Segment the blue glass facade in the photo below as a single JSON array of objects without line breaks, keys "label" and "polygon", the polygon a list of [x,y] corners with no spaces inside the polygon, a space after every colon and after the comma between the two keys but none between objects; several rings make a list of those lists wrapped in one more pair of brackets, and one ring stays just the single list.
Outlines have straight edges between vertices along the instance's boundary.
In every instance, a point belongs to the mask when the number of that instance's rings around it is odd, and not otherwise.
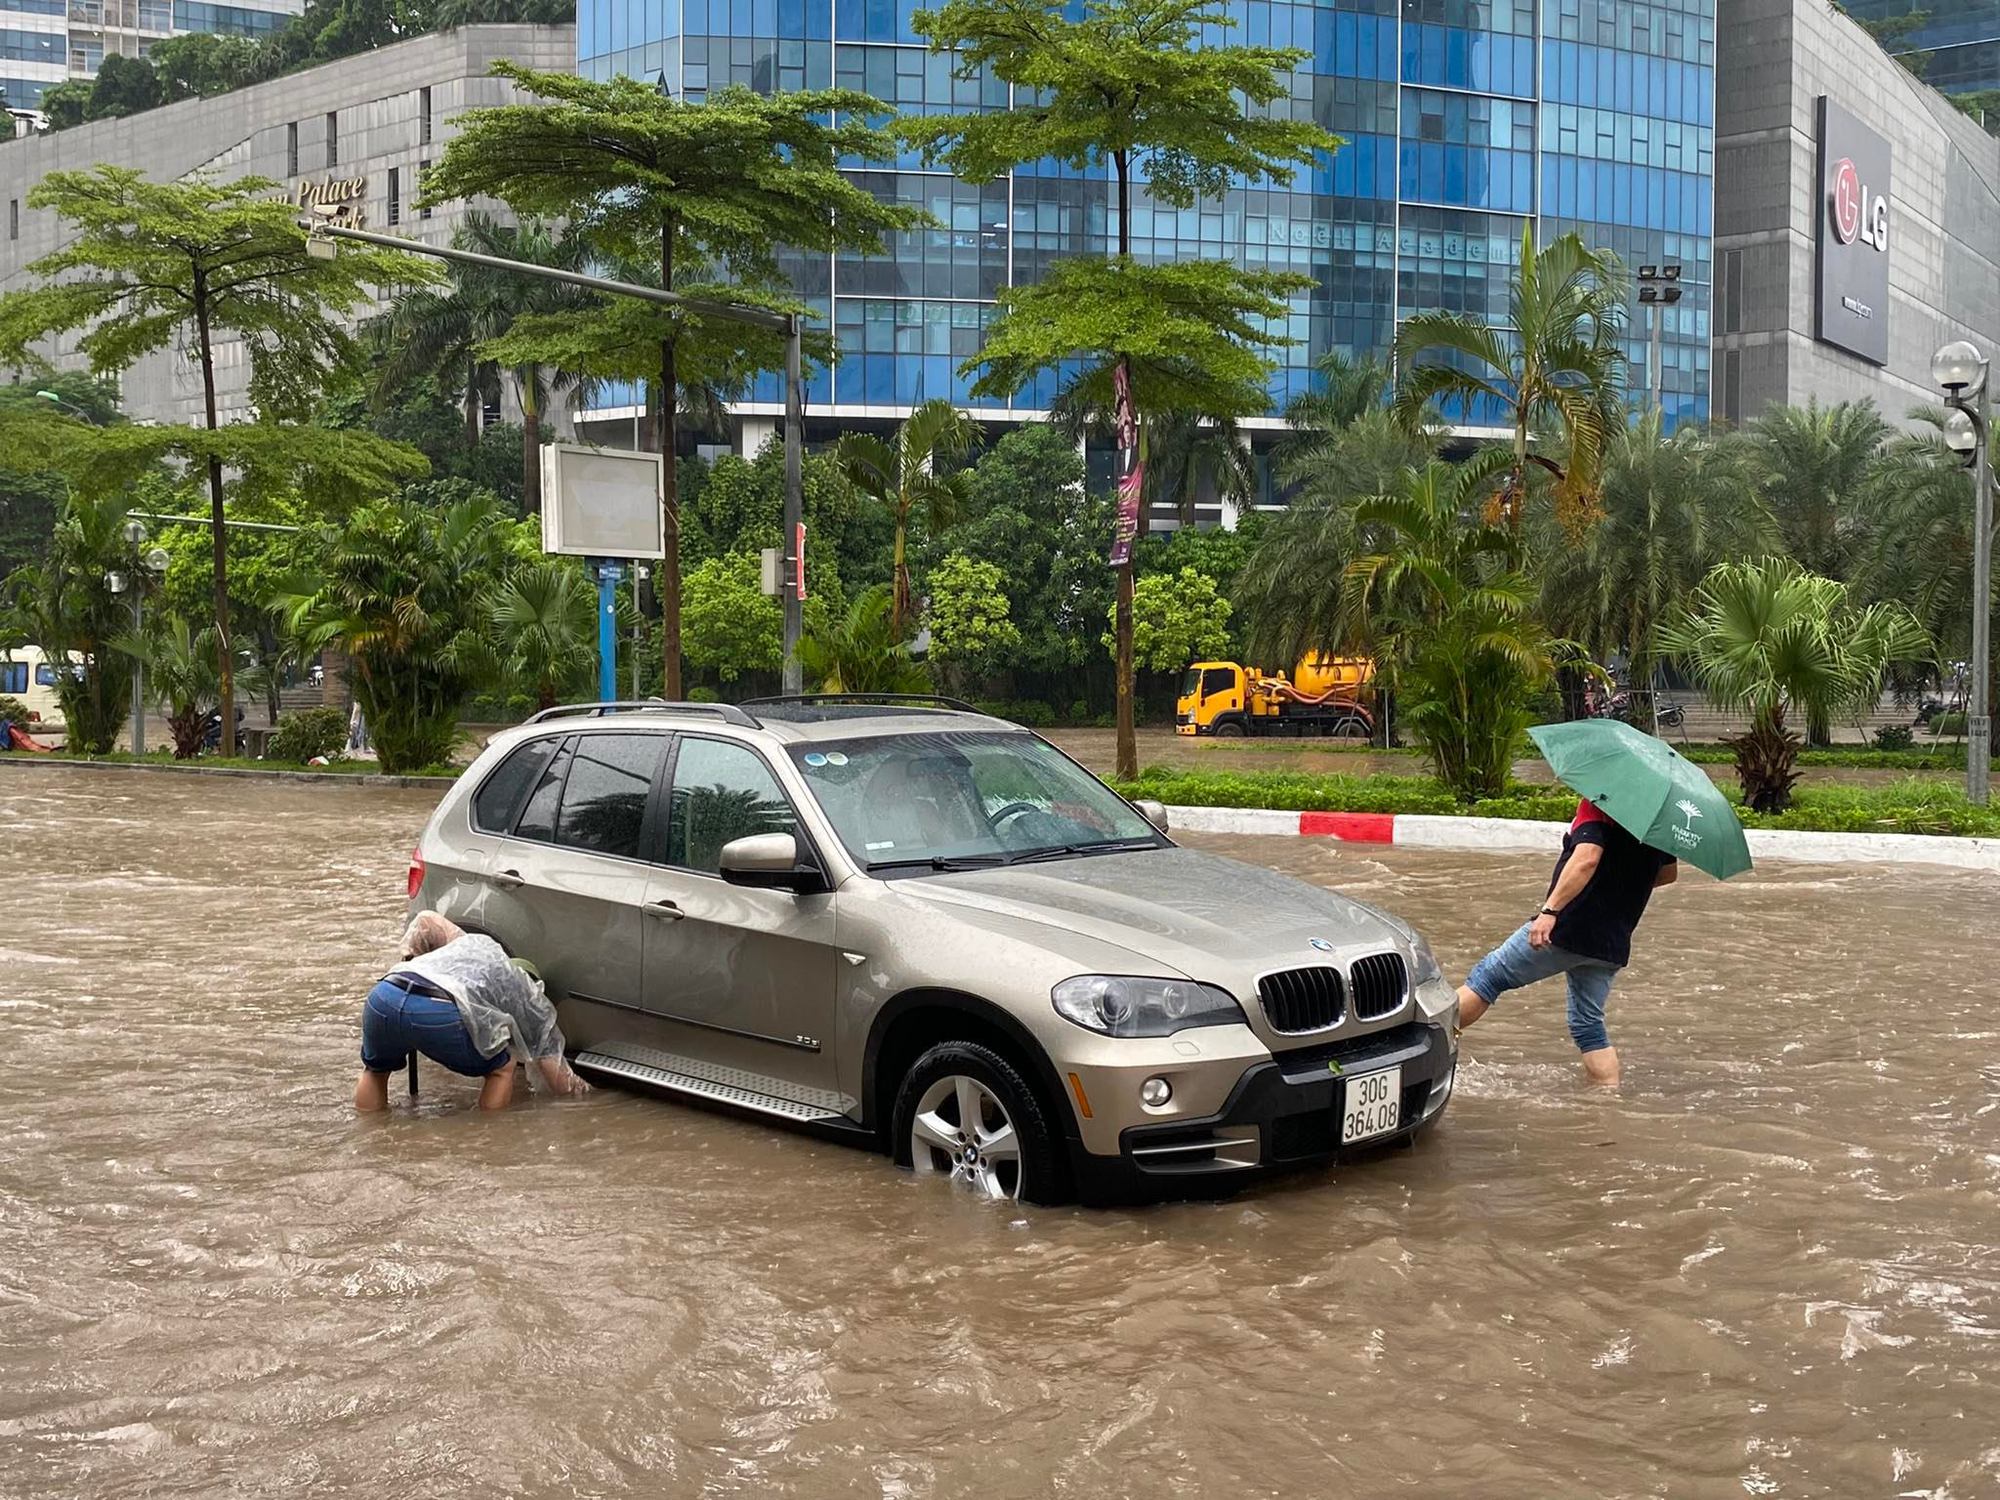
[{"label": "blue glass facade", "polygon": [[[1272,382],[1273,409],[1308,384],[1311,363],[1328,350],[1384,355],[1401,316],[1442,307],[1505,322],[1507,278],[1529,217],[1546,237],[1572,229],[1632,264],[1679,262],[1685,299],[1663,313],[1661,391],[1670,420],[1707,419],[1716,0],[1227,0],[1236,40],[1308,51],[1275,109],[1319,122],[1348,141],[1327,166],[1300,174],[1288,189],[1244,185],[1183,211],[1135,195],[1131,243],[1140,258],[1218,257],[1311,276],[1314,288],[1293,301],[1286,331],[1294,340]],[[1108,175],[1039,163],[981,187],[908,161],[861,176],[877,193],[926,206],[942,227],[900,236],[880,256],[799,259],[792,267],[799,289],[838,334],[843,359],[810,383],[808,402],[896,414],[915,400],[944,395],[974,406],[956,366],[978,348],[998,288],[1034,281],[1053,258],[1102,251],[1117,233]],[[836,84],[864,89],[908,113],[1007,108],[1008,88],[993,79],[958,80],[908,27],[919,0],[578,0],[578,68],[587,76],[657,79],[690,100],[731,82],[768,90]],[[1630,351],[1635,389],[1645,381],[1647,325],[1635,306]],[[1018,397],[1016,413],[1046,407],[1053,380]],[[775,383],[753,397],[776,401]]]}]

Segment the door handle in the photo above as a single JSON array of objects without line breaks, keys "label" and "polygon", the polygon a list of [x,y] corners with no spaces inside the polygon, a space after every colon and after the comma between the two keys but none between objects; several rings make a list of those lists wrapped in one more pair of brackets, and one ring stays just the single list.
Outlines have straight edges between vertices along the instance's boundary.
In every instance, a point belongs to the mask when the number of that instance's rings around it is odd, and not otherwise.
[{"label": "door handle", "polygon": [[686,912],[669,898],[646,904],[644,910],[647,915],[660,919],[676,921],[685,918]]},{"label": "door handle", "polygon": [[509,869],[500,871],[489,876],[490,883],[502,889],[510,890],[525,885],[526,881],[517,871]]}]

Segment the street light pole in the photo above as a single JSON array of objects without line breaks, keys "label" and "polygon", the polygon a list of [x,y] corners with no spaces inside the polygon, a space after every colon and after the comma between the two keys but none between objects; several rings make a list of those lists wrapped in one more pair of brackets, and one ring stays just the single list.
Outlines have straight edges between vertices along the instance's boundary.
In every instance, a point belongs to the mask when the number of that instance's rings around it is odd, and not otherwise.
[{"label": "street light pole", "polygon": [[[1970,680],[1968,693],[1966,795],[1971,805],[1986,806],[1990,788],[1990,632],[1992,608],[1992,542],[1994,493],[1989,361],[1974,345],[1962,340],[1946,345],[1933,356],[1932,372],[1952,412],[1966,419],[1958,427],[1971,429],[1969,453],[1975,488]],[[1947,440],[1957,451],[1966,451],[1954,438],[1953,423],[1947,419]]]},{"label": "street light pole", "polygon": [[1650,313],[1647,383],[1655,411],[1664,414],[1663,388],[1662,337],[1664,308],[1678,302],[1683,294],[1680,282],[1683,267],[1676,262],[1662,265],[1648,264],[1640,266],[1638,274],[1638,300]]},{"label": "street light pole", "polygon": [[784,575],[781,687],[784,693],[794,695],[802,692],[802,669],[798,653],[802,629],[803,593],[802,436],[802,317],[793,313],[788,330],[786,372],[785,481],[782,546],[787,562]]}]

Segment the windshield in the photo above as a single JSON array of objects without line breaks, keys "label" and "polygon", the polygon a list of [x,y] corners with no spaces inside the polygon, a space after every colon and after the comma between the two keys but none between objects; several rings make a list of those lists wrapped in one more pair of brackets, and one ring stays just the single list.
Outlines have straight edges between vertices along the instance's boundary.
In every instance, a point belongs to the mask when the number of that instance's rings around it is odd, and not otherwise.
[{"label": "windshield", "polygon": [[944,868],[1005,863],[1027,856],[1054,857],[1162,844],[1154,828],[1098,781],[1047,744],[1026,733],[1002,731],[916,733],[794,746],[790,752],[853,859],[871,868]]},{"label": "windshield", "polygon": [[1190,667],[1185,672],[1180,685],[1179,694],[1180,698],[1190,698],[1196,696],[1200,685],[1202,675],[1199,669]]}]

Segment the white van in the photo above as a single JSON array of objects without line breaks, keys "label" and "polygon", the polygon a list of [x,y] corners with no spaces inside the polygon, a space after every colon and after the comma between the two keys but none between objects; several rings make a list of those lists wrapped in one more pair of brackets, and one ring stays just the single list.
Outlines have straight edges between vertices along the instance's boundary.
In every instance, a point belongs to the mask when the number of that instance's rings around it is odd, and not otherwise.
[{"label": "white van", "polygon": [[[0,695],[16,698],[27,706],[31,722],[60,721],[62,713],[56,692],[58,667],[38,646],[26,645],[0,651]],[[81,666],[81,654],[70,653],[72,661]]]}]

